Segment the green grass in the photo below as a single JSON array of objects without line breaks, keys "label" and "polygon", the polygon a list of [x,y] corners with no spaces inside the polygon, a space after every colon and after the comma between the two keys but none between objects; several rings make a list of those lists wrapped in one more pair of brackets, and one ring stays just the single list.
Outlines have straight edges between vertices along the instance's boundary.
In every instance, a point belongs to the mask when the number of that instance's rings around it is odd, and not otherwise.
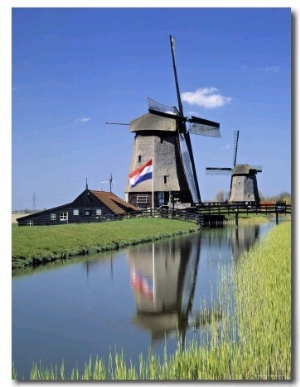
[{"label": "green grass", "polygon": [[83,255],[89,253],[94,253],[121,248],[131,245],[196,231],[199,227],[194,223],[176,220],[157,218],[136,218],[110,222],[60,225],[56,226],[42,226],[30,227],[12,226],[12,266],[13,270],[49,262],[59,259],[66,259],[78,255]]},{"label": "green grass", "polygon": [[[283,223],[271,230],[261,243],[255,245],[249,252],[245,252],[240,258],[235,271],[222,273],[222,279],[220,287],[220,301],[223,300],[222,308],[224,312],[230,303],[228,281],[234,286],[236,315],[232,316],[229,312],[222,315],[222,327],[216,319],[211,321],[209,329],[211,336],[211,340],[205,344],[205,335],[202,336],[203,344],[200,348],[195,342],[190,343],[187,349],[183,351],[180,346],[174,355],[165,355],[163,359],[158,358],[150,352],[147,360],[140,356],[140,363],[138,367],[126,366],[125,356],[122,352],[114,356],[110,355],[109,365],[106,369],[102,360],[90,358],[85,365],[83,374],[79,374],[78,367],[74,368],[70,375],[65,375],[64,364],[47,369],[40,364],[35,363],[31,371],[31,380],[291,380],[291,227],[290,223]],[[13,368],[13,379],[17,379],[17,371]],[[232,340],[238,333],[238,339]]]}]

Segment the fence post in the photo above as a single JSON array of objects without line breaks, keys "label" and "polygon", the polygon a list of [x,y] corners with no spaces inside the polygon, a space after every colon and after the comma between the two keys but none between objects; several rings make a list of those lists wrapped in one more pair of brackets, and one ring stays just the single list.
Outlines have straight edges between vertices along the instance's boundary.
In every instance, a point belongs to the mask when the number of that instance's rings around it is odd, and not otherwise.
[{"label": "fence post", "polygon": [[238,210],[236,210],[235,215],[235,226],[238,227]]}]

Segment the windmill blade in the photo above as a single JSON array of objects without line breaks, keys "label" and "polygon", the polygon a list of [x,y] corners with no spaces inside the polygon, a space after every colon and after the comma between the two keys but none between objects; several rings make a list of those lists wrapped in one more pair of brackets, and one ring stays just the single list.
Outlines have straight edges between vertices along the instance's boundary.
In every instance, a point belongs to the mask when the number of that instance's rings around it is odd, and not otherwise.
[{"label": "windmill blade", "polygon": [[159,113],[158,112],[167,114],[168,116],[170,115],[175,116],[173,115],[178,115],[179,112],[175,106],[170,106],[159,103],[155,101],[149,97],[147,97],[148,108],[150,112],[157,113]]},{"label": "windmill blade", "polygon": [[187,121],[189,124],[188,130],[193,134],[201,135],[206,136],[212,137],[216,137],[220,138],[221,137],[220,130],[220,124],[216,122],[192,116],[191,118],[187,119]]},{"label": "windmill blade", "polygon": [[233,167],[237,166],[236,165],[237,153],[238,145],[239,135],[239,131],[235,131],[234,134],[234,150],[233,163]]},{"label": "windmill blade", "polygon": [[201,202],[201,198],[200,193],[197,177],[194,165],[194,162],[189,133],[179,133],[179,141],[181,153],[181,157],[187,181],[194,203],[198,203]]},{"label": "windmill blade", "polygon": [[257,171],[255,172],[262,172],[262,166],[260,165],[255,165],[251,167]]},{"label": "windmill blade", "polygon": [[232,173],[233,168],[219,167],[207,167],[206,169],[206,173],[209,174],[227,174]]},{"label": "windmill blade", "polygon": [[178,103],[179,112],[182,117],[183,117],[183,110],[182,103],[180,95],[178,80],[177,73],[176,65],[175,60],[175,49],[176,39],[170,35],[170,41],[171,47],[172,59],[174,74],[175,79],[176,91]]}]

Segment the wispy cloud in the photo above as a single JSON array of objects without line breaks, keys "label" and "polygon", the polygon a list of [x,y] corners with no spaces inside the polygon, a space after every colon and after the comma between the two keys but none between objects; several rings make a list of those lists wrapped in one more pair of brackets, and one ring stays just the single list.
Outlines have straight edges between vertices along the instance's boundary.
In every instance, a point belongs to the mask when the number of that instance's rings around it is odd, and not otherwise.
[{"label": "wispy cloud", "polygon": [[268,66],[264,67],[259,67],[260,72],[261,71],[268,72],[278,72],[279,70],[279,66]]},{"label": "wispy cloud", "polygon": [[86,122],[90,121],[90,118],[89,117],[85,117],[83,118],[79,118],[74,121],[76,122]]},{"label": "wispy cloud", "polygon": [[12,91],[14,91],[18,89],[16,88],[18,87],[14,86],[12,87]]},{"label": "wispy cloud", "polygon": [[218,93],[218,89],[213,87],[208,88],[200,88],[193,92],[185,92],[181,94],[182,100],[192,105],[200,106],[206,108],[214,108],[223,106],[228,103],[232,100],[232,98],[223,96]]}]

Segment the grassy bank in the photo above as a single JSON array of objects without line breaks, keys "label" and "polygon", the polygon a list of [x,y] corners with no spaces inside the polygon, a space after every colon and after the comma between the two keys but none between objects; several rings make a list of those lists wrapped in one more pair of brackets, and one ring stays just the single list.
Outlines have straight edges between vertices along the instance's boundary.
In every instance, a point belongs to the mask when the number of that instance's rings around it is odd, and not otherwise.
[{"label": "grassy bank", "polygon": [[[64,365],[46,370],[41,364],[35,364],[31,371],[31,380],[291,380],[291,223],[284,223],[272,229],[262,242],[254,246],[249,252],[245,252],[240,258],[235,271],[224,274],[220,292],[221,297],[224,301],[222,310],[226,311],[229,291],[226,286],[229,280],[234,286],[236,315],[232,316],[228,313],[223,315],[221,328],[217,321],[212,321],[209,330],[211,339],[206,346],[204,335],[201,348],[193,343],[183,352],[179,347],[175,354],[171,356],[165,355],[164,359],[159,359],[150,353],[147,359],[140,358],[140,364],[136,367],[127,367],[123,353],[110,357],[110,367],[105,368],[101,359],[88,360],[81,375],[76,367],[69,376],[65,374]],[[16,370],[13,370],[13,379],[17,378]]]},{"label": "grassy bank", "polygon": [[131,245],[182,234],[197,230],[198,226],[194,223],[169,219],[155,218],[139,218],[135,219],[128,219],[121,221],[97,223],[75,224],[52,226],[24,227],[12,226],[12,266],[13,270],[23,268],[53,261],[60,259],[68,259],[74,256],[96,253],[125,247]]}]

